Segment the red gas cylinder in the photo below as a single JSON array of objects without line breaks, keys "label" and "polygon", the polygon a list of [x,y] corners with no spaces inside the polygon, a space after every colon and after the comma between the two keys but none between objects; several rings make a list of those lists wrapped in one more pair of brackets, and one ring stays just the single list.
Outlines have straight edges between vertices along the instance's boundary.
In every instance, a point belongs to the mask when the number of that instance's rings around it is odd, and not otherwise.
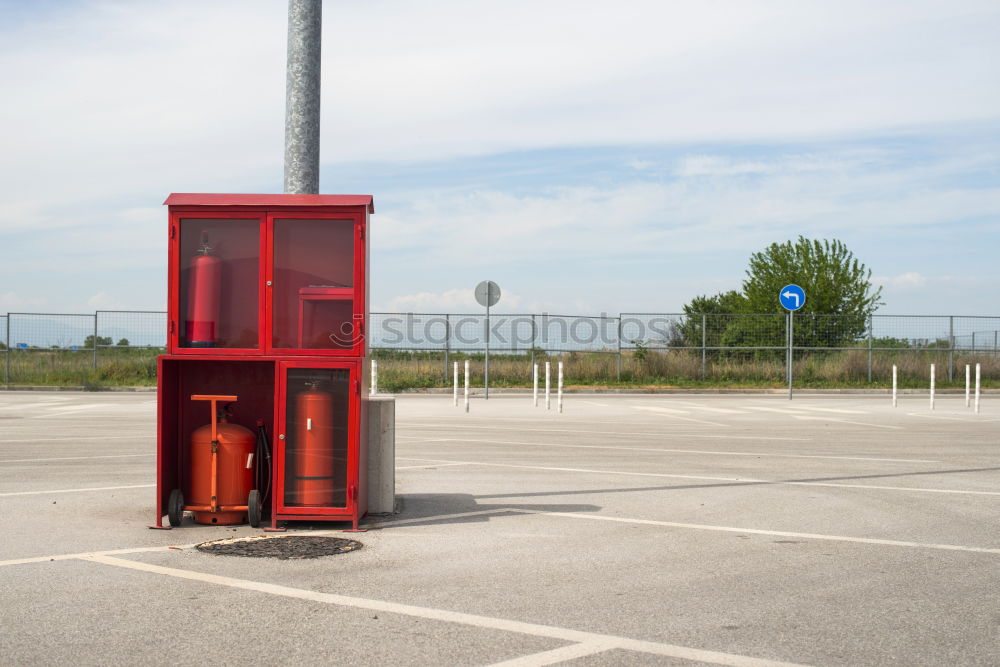
[{"label": "red gas cylinder", "polygon": [[207,234],[203,234],[202,243],[197,255],[191,260],[186,328],[187,336],[187,347],[214,347],[217,341],[217,324],[219,319],[221,288],[221,260],[210,254],[212,249],[208,244]]},{"label": "red gas cylinder", "polygon": [[[229,423],[224,410],[220,410],[218,423],[208,424],[196,429],[192,435],[190,451],[191,474],[190,495],[186,504],[194,506],[212,506],[213,426],[215,431],[216,469],[215,507],[246,506],[249,493],[253,487],[254,477],[253,457],[256,441],[254,433],[243,426]],[[229,511],[196,511],[193,516],[196,523],[225,525],[244,523],[247,517],[247,510]]]},{"label": "red gas cylinder", "polygon": [[290,502],[296,504],[322,506],[332,506],[334,502],[333,415],[333,398],[331,394],[319,390],[316,383],[311,383],[308,389],[299,393],[296,399],[296,419],[293,457],[293,477],[289,497]]}]

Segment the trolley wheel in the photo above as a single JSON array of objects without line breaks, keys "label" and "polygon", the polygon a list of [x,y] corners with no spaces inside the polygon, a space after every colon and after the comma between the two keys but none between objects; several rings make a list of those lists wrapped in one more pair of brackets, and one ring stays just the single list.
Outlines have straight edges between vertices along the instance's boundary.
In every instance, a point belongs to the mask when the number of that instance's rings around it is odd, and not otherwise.
[{"label": "trolley wheel", "polygon": [[182,492],[178,489],[171,490],[168,502],[168,514],[169,522],[172,527],[179,527],[182,523],[184,508],[184,500]]},{"label": "trolley wheel", "polygon": [[248,520],[251,527],[257,528],[261,525],[262,509],[262,505],[260,492],[255,489],[250,491],[248,498]]}]

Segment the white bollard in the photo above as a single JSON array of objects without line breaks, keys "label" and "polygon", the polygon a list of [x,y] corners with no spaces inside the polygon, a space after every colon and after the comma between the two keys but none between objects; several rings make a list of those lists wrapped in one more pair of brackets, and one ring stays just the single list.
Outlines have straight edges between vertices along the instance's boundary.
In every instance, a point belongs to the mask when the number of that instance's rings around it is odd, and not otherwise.
[{"label": "white bollard", "polygon": [[455,407],[459,406],[458,405],[459,376],[458,364],[457,362],[453,362],[453,402]]},{"label": "white bollard", "polygon": [[970,407],[970,365],[966,363],[965,368],[965,405],[967,408]]},{"label": "white bollard", "polygon": [[894,364],[892,367],[892,405],[894,408],[897,407],[897,366]]},{"label": "white bollard", "polygon": [[539,383],[539,370],[538,365],[536,362],[533,366],[533,401],[534,407],[538,407]]},{"label": "white bollard", "polygon": [[559,361],[558,364],[557,393],[557,408],[559,413],[562,413],[563,409],[563,362]]},{"label": "white bollard", "polygon": [[977,363],[975,373],[975,398],[974,403],[975,409],[975,413],[979,415],[980,409],[980,389],[981,367],[980,363]]},{"label": "white bollard", "polygon": [[378,377],[377,360],[373,359],[372,358],[371,363],[370,394],[378,394]]},{"label": "white bollard", "polygon": [[545,367],[545,398],[546,410],[549,410],[551,406],[550,391],[550,381],[551,363],[546,360]]},{"label": "white bollard", "polygon": [[934,408],[935,392],[935,364],[930,364],[930,388],[929,401],[930,409],[933,410]]},{"label": "white bollard", "polygon": [[464,404],[465,412],[469,412],[470,403],[469,398],[470,377],[469,368],[469,360],[466,360],[464,366],[465,378],[464,383]]}]

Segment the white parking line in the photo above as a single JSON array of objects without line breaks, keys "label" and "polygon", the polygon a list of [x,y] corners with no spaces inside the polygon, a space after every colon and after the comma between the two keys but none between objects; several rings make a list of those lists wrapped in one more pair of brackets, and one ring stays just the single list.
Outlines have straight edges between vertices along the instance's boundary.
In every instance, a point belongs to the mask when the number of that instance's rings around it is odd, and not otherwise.
[{"label": "white parking line", "polygon": [[582,445],[484,439],[456,438],[424,438],[419,442],[474,442],[491,444],[520,445],[562,448],[603,449],[608,450],[654,452],[659,453],[677,453],[707,455],[758,457],[768,457],[837,460],[849,460],[879,462],[910,463],[938,463],[942,461],[935,460],[860,457],[772,453],[677,449],[664,448],[616,446],[608,445]]},{"label": "white parking line", "polygon": [[20,439],[0,439],[0,444],[30,442],[74,441],[105,440],[119,439],[140,440],[155,440],[155,434],[150,435],[128,436],[115,435],[113,436],[80,436],[58,437]]},{"label": "white parking line", "polygon": [[434,463],[430,464],[411,466],[397,466],[394,470],[406,470],[417,469],[434,468],[458,466],[463,466],[469,464],[461,463],[447,463],[443,464],[439,463]]},{"label": "white parking line", "polygon": [[611,648],[724,665],[759,667],[791,664],[738,655],[616,636],[446,610],[328,593],[150,564],[102,555],[94,555],[80,558],[85,561],[176,578],[296,599],[376,612],[402,615],[447,623],[555,639],[591,646],[599,645]]},{"label": "white parking line", "polygon": [[412,457],[396,457],[411,460],[436,461],[452,463],[462,463],[481,466],[582,473],[679,479],[714,481],[751,485],[770,485],[812,486],[838,488],[850,488],[906,492],[993,496],[1000,496],[1000,492],[906,487],[802,481],[768,480],[745,477],[722,477],[608,470],[560,467],[534,466],[515,464],[443,460]]},{"label": "white parking line", "polygon": [[0,497],[39,495],[84,492],[101,491],[131,489],[146,488],[151,488],[157,486],[154,484],[143,484],[141,485],[131,485],[103,487],[95,487],[68,489],[32,491],[5,493],[0,493]]},{"label": "white parking line", "polygon": [[[763,435],[762,436],[664,432],[635,432],[622,429],[614,431],[599,431],[591,429],[573,429],[531,428],[532,433],[577,433],[581,434],[613,436],[618,438],[638,436],[673,437],[683,438],[734,439],[801,442],[809,442],[813,438],[805,437],[790,437]],[[515,431],[519,433],[525,433],[525,428],[512,428],[475,425],[447,424],[407,424],[406,429],[430,429],[443,431],[460,430],[474,430],[480,432],[486,429],[493,431]]]},{"label": "white parking line", "polygon": [[675,419],[725,428],[729,428],[729,424],[724,424],[689,417],[679,416],[682,414],[689,414],[684,411],[673,410],[666,408],[647,406],[634,406],[633,404],[632,409],[659,413],[669,417]]},{"label": "white parking line", "polygon": [[572,644],[558,648],[492,664],[490,667],[542,667],[597,654],[603,652],[616,649],[617,645],[604,642],[587,642],[585,643]]},{"label": "white parking line", "polygon": [[9,460],[0,460],[0,464],[11,463],[44,462],[51,461],[79,460],[94,459],[125,458],[132,457],[146,457],[155,456],[155,453],[148,453],[146,454],[132,454],[110,455],[83,456],[77,457],[59,457]]},{"label": "white parking line", "polygon": [[793,418],[800,420],[815,421],[834,422],[859,426],[898,430],[902,430],[904,428],[900,426],[877,424],[859,422],[820,416],[798,415]]},{"label": "white parking line", "polygon": [[524,509],[523,513],[555,516],[583,520],[607,521],[614,522],[691,529],[698,530],[799,538],[806,539],[913,548],[992,554],[1000,554],[1000,548],[989,548],[892,540],[782,531],[698,524],[604,516],[591,514],[581,514],[562,512],[552,512]]}]

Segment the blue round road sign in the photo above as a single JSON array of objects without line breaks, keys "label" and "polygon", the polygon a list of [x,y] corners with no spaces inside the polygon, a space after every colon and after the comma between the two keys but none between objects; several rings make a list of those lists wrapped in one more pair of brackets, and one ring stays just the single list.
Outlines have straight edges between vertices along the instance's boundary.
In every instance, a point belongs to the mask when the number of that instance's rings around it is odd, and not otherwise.
[{"label": "blue round road sign", "polygon": [[797,285],[793,284],[789,284],[779,290],[779,301],[784,308],[790,311],[797,311],[805,304],[805,294],[803,289]]}]

